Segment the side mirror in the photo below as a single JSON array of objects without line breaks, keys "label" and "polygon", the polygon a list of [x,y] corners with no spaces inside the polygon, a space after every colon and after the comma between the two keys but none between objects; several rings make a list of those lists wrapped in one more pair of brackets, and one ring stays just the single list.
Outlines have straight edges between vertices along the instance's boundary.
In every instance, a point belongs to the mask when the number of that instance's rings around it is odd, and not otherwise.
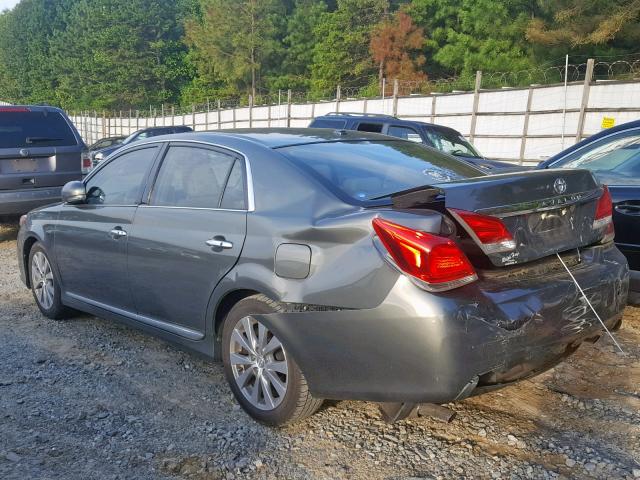
[{"label": "side mirror", "polygon": [[84,183],[80,181],[72,181],[67,183],[63,186],[61,194],[62,196],[62,201],[67,204],[83,204],[86,200],[86,189]]}]

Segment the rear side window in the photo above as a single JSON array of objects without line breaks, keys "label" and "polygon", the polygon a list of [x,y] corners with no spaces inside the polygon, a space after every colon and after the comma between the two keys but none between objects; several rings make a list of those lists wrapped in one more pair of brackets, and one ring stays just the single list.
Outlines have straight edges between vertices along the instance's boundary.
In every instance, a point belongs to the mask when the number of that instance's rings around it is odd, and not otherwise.
[{"label": "rear side window", "polygon": [[417,187],[479,176],[484,174],[468,164],[434,150],[411,142],[390,140],[373,142],[332,142],[292,146],[278,149],[296,164],[309,171],[340,196],[360,202],[365,202],[387,197],[393,193]]},{"label": "rear side window", "polygon": [[162,163],[154,188],[150,205],[195,208],[218,208],[224,187],[235,159],[233,156],[213,150],[195,147],[173,146],[168,151]]},{"label": "rear side window", "polygon": [[35,111],[0,111],[0,148],[23,148],[49,146],[74,146],[78,143],[71,128],[65,119],[59,112]]},{"label": "rear side window", "polygon": [[380,133],[382,132],[383,124],[371,123],[359,123],[357,129],[359,131],[369,132],[376,133]]},{"label": "rear side window", "polygon": [[159,147],[155,146],[128,152],[108,162],[86,182],[87,198],[87,203],[97,205],[134,205],[138,204],[148,177],[148,174]]},{"label": "rear side window", "polygon": [[320,118],[314,120],[310,126],[312,128],[324,128],[343,129],[346,125],[346,121],[342,120],[337,120]]},{"label": "rear side window", "polygon": [[221,208],[243,210],[247,208],[246,203],[246,198],[244,182],[244,177],[242,163],[238,160],[236,160],[230,174],[226,185],[221,203]]},{"label": "rear side window", "polygon": [[422,139],[418,132],[414,129],[409,127],[399,126],[390,126],[388,130],[388,135],[418,143],[422,143]]}]

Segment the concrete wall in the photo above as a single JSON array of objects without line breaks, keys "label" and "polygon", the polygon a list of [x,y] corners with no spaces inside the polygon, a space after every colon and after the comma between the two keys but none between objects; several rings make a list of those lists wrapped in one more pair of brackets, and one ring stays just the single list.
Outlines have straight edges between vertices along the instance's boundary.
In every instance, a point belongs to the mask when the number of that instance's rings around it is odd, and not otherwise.
[{"label": "concrete wall", "polygon": [[199,131],[234,128],[281,127],[306,127],[312,118],[336,111],[395,115],[401,118],[436,123],[455,128],[472,141],[486,157],[519,162],[534,163],[554,154],[576,142],[578,138],[584,138],[600,131],[603,117],[613,117],[616,125],[640,118],[640,81],[599,81],[588,83],[578,82],[569,84],[566,90],[566,106],[564,85],[534,86],[527,88],[492,90],[391,98],[347,99],[305,104],[289,104],[222,109],[171,116],[128,116],[120,118],[106,118],[95,113],[75,115],[71,118],[88,144],[106,136],[127,135],[141,128],[168,125],[188,125]]}]

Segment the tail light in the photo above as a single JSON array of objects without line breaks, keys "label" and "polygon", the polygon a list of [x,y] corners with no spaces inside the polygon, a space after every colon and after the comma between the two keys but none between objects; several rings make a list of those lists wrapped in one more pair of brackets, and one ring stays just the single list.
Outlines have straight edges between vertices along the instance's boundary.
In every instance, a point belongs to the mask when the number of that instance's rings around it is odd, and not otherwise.
[{"label": "tail light", "polygon": [[88,151],[83,151],[82,155],[81,164],[81,170],[83,175],[85,175],[89,173],[92,168],[92,161],[90,155]]},{"label": "tail light", "polygon": [[458,209],[451,208],[450,211],[466,230],[469,234],[487,254],[493,253],[510,251],[516,249],[516,243],[511,234],[502,221],[498,218]]},{"label": "tail light", "polygon": [[605,185],[603,188],[603,192],[597,203],[593,224],[593,229],[604,229],[604,236],[603,241],[608,241],[613,240],[615,233],[612,218],[613,211],[612,200],[608,187]]},{"label": "tail light", "polygon": [[447,290],[461,286],[477,280],[477,276],[473,267],[455,242],[447,238],[416,230],[384,220],[380,218],[375,218],[372,223],[379,240],[383,244],[395,266],[415,280],[418,285],[428,291],[440,291]]}]

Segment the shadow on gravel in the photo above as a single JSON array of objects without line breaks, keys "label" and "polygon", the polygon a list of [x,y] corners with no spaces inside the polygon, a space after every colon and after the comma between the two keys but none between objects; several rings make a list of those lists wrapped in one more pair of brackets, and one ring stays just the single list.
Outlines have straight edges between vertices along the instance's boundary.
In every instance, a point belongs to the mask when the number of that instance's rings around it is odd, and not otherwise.
[{"label": "shadow on gravel", "polygon": [[0,220],[0,242],[16,240],[19,228],[18,219],[8,219],[4,218]]}]

